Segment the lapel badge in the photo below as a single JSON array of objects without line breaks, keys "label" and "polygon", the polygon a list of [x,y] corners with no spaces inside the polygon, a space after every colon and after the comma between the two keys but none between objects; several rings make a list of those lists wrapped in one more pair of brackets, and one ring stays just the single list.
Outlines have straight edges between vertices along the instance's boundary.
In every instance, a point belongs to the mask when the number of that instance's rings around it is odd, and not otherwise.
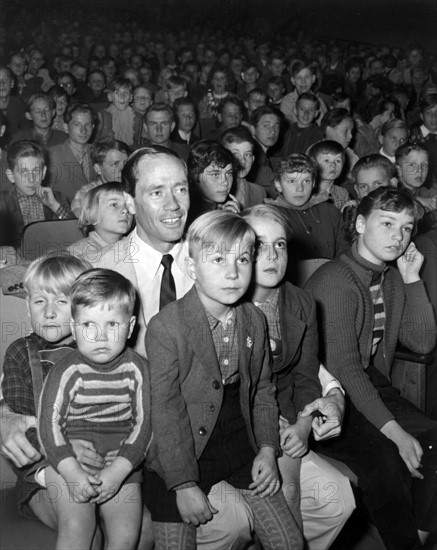
[{"label": "lapel badge", "polygon": [[246,345],[248,348],[252,348],[253,344],[253,341],[251,337],[249,336],[248,335],[246,341]]}]

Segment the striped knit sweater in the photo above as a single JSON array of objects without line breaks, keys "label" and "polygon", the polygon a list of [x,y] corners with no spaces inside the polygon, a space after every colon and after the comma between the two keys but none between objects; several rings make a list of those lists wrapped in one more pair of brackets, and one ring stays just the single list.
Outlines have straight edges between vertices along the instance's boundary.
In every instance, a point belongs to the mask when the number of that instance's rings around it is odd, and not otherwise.
[{"label": "striped knit sweater", "polygon": [[93,363],[84,357],[76,350],[67,355],[63,360],[49,371],[41,396],[38,417],[38,432],[44,454],[55,469],[63,459],[75,456],[68,440],[67,432],[82,429],[82,433],[103,431],[107,428],[125,428],[129,434],[120,447],[118,455],[130,461],[134,469],[143,461],[151,440],[150,405],[150,387],[148,371],[145,360],[128,347],[122,354],[109,363],[104,365]]},{"label": "striped knit sweater", "polygon": [[378,392],[365,372],[371,361],[372,342],[374,322],[374,311],[370,288],[375,271],[383,272],[382,289],[386,320],[384,334],[373,360],[373,365],[377,368],[389,379],[396,346],[398,341],[411,350],[420,353],[430,353],[435,345],[436,329],[434,314],[422,281],[409,284],[404,284],[397,268],[390,266],[376,266],[360,257],[354,244],[351,249],[336,260],[326,263],[317,270],[307,283],[306,288],[315,297],[319,312],[319,327],[321,334],[321,360],[328,370],[340,381],[355,405],[378,429],[394,418],[381,400]]}]

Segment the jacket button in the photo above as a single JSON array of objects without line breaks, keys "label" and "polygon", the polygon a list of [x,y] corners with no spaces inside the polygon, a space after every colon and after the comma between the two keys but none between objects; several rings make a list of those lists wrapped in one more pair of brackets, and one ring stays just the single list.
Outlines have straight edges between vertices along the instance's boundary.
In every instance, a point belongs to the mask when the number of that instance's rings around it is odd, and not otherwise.
[{"label": "jacket button", "polygon": [[214,412],[216,408],[214,404],[211,404],[209,408],[210,411],[213,412]]},{"label": "jacket button", "polygon": [[216,380],[214,380],[212,384],[212,387],[217,390],[220,388],[220,383]]},{"label": "jacket button", "polygon": [[203,426],[199,428],[198,432],[201,436],[205,436],[207,433],[207,428]]}]

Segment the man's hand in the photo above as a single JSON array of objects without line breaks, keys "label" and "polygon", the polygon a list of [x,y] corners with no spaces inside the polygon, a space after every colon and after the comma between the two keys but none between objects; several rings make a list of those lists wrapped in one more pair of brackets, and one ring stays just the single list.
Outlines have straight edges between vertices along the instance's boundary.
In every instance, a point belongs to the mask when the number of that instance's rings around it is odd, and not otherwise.
[{"label": "man's hand", "polygon": [[423,476],[419,470],[423,453],[422,447],[418,441],[401,427],[395,420],[387,422],[381,429],[381,432],[394,442],[397,445],[400,455],[404,461],[413,477],[419,479],[423,479]]},{"label": "man's hand", "polygon": [[251,473],[252,475],[253,483],[249,487],[253,492],[253,494],[263,498],[268,496],[272,496],[278,492],[280,488],[280,483],[276,460],[275,451],[272,447],[265,446],[261,448],[254,460]]},{"label": "man's hand", "polygon": [[0,431],[1,441],[0,450],[3,455],[14,463],[18,467],[28,466],[41,458],[41,454],[36,450],[28,440],[25,433],[29,428],[36,426],[36,418],[33,416],[27,416],[10,412],[7,406],[3,405],[0,411]]},{"label": "man's hand", "polygon": [[198,486],[191,487],[176,490],[176,500],[179,512],[184,523],[188,524],[192,524],[197,527],[198,525],[206,523],[211,520],[214,514],[219,512],[210,503],[207,497]]},{"label": "man's hand", "polygon": [[[334,388],[325,397],[321,397],[312,402],[307,404],[299,416],[303,418],[313,416],[312,424],[313,434],[316,441],[325,440],[338,436],[341,432],[341,427],[343,419],[345,407],[345,399],[340,389]],[[322,414],[319,416],[312,414],[317,410]]]}]

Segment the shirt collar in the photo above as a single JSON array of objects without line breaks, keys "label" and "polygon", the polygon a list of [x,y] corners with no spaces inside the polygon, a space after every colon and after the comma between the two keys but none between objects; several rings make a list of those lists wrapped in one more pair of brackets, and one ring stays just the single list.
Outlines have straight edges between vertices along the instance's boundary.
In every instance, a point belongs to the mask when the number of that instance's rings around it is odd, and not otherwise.
[{"label": "shirt collar", "polygon": [[[130,241],[134,246],[133,250],[137,250],[133,254],[140,258],[147,258],[147,271],[154,277],[160,267],[163,254],[155,249],[139,237],[137,230],[137,228],[135,228],[130,235]],[[171,254],[180,270],[184,272],[185,258],[188,254],[185,241],[182,240],[175,244],[167,254]]]}]

